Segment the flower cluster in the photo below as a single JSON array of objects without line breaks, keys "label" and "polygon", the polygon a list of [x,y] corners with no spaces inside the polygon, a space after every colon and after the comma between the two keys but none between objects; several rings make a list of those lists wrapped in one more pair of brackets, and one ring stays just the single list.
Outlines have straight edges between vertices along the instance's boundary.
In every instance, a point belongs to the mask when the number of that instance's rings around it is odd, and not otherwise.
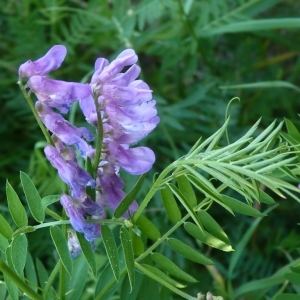
[{"label": "flower cluster", "polygon": [[[86,239],[92,243],[95,238],[100,236],[100,224],[86,222],[87,218],[100,219],[105,217],[105,207],[108,206],[113,212],[125,195],[123,190],[124,184],[119,175],[120,168],[131,174],[136,175],[142,174],[150,170],[155,160],[155,156],[152,150],[146,147],[131,147],[148,134],[158,125],[159,119],[151,91],[146,83],[137,79],[141,70],[136,64],[138,58],[133,49],[124,50],[111,63],[102,57],[96,60],[94,73],[89,84],[61,81],[48,78],[46,75],[60,67],[66,55],[67,51],[63,45],[55,45],[44,56],[35,61],[27,61],[19,67],[19,80],[25,77],[29,78],[25,87],[37,97],[35,108],[40,119],[51,134],[52,143],[46,146],[44,150],[46,157],[57,170],[60,177],[69,187],[71,193],[61,195],[61,203],[70,219],[71,224],[75,230],[84,234]],[[87,122],[95,127],[96,137],[85,127],[75,127],[62,116],[69,111],[72,104],[79,100],[79,105]],[[77,152],[83,159],[90,160],[95,169],[90,173],[81,167],[77,160]],[[74,257],[79,254],[75,246],[73,234],[70,250]],[[87,185],[95,191],[95,199],[91,199],[86,190]],[[129,209],[130,214],[138,208],[135,201]],[[121,73],[125,67],[126,71]]]}]

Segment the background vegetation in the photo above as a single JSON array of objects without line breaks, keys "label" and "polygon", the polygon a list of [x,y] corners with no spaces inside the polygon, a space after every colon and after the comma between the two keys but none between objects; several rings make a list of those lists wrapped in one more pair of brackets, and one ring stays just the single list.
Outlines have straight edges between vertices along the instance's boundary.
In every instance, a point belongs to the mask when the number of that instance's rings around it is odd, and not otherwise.
[{"label": "background vegetation", "polygon": [[[289,118],[300,127],[298,115],[300,108],[299,96],[300,52],[300,2],[296,0],[211,0],[157,0],[131,1],[127,0],[55,1],[46,0],[8,1],[0,0],[0,134],[1,138],[0,155],[0,208],[5,215],[6,203],[4,190],[6,178],[15,188],[19,183],[19,171],[23,170],[33,178],[43,196],[60,191],[55,170],[49,168],[42,155],[43,138],[16,84],[18,66],[26,60],[40,58],[53,44],[64,44],[69,50],[63,69],[57,70],[53,76],[60,79],[74,81],[88,81],[93,69],[94,60],[98,57],[114,58],[123,48],[132,47],[138,54],[143,78],[153,90],[161,119],[159,127],[145,141],[156,152],[157,160],[153,172],[162,170],[166,165],[187,152],[200,136],[207,137],[223,124],[227,105],[230,99],[237,96],[241,99],[232,103],[230,107],[230,139],[235,140],[262,116],[261,130],[275,119]],[[233,289],[251,280],[270,276],[292,257],[298,257],[297,249],[300,245],[298,223],[300,214],[298,202],[288,199],[278,200],[279,206],[262,221],[259,231],[254,232],[230,279],[227,271],[232,256],[198,245],[204,251],[209,252],[216,262],[214,269],[190,265],[184,260],[176,262],[184,269],[195,276],[200,282],[190,287],[196,291],[211,291],[217,294],[228,279],[232,283]],[[253,223],[253,219],[243,216],[229,217],[215,210],[214,216],[226,230],[235,249],[245,232]],[[52,267],[53,249],[40,231],[31,235],[30,249],[41,259]],[[161,228],[167,222],[160,199],[156,198],[149,208],[148,215]],[[78,124],[82,121],[74,109],[70,117],[75,119]],[[182,233],[181,239],[188,244],[195,243]],[[129,184],[136,179],[126,178]],[[99,246],[101,266],[101,250]]]}]

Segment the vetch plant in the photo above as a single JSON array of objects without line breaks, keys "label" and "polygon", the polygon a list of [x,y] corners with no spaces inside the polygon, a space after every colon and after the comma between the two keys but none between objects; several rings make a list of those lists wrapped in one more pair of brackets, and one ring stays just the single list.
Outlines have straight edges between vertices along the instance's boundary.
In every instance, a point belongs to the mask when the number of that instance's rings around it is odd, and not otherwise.
[{"label": "vetch plant", "polygon": [[[199,265],[214,265],[214,259],[201,251],[196,245],[202,244],[229,253],[234,251],[228,236],[209,211],[212,204],[232,214],[243,214],[259,220],[267,215],[252,206],[255,201],[268,204],[276,203],[268,192],[299,201],[299,189],[290,180],[297,182],[300,135],[297,129],[289,120],[285,121],[287,133],[282,130],[283,123],[274,122],[261,132],[257,132],[259,121],[235,142],[229,142],[227,129],[230,117],[219,130],[204,141],[200,139],[188,153],[168,166],[153,179],[153,183],[143,199],[139,199],[138,192],[142,188],[144,178],[155,162],[155,155],[150,148],[136,145],[158,126],[160,119],[157,115],[156,103],[152,98],[152,92],[146,83],[138,78],[140,70],[136,53],[131,49],[124,50],[111,62],[103,58],[97,58],[90,83],[68,82],[49,78],[48,74],[60,67],[67,53],[65,46],[57,44],[38,60],[26,62],[19,67],[19,85],[47,141],[44,151],[45,156],[56,170],[64,185],[61,195],[49,195],[42,198],[29,176],[21,171],[20,179],[29,210],[37,225],[28,220],[28,213],[12,186],[7,182],[6,188],[8,208],[15,226],[13,226],[0,215],[0,237],[2,256],[0,269],[4,275],[5,287],[12,299],[18,299],[20,294],[32,299],[135,299],[144,298],[143,280],[148,277],[159,284],[153,299],[171,297],[171,293],[186,299],[203,299],[203,292],[210,298],[216,298],[212,294],[197,288],[197,282],[202,279],[183,270],[164,253],[165,248]],[[28,250],[27,236],[32,232],[49,226],[52,240],[58,255],[58,261],[50,275],[45,274],[43,264],[38,260],[34,262]],[[155,195],[160,195],[166,216],[170,220],[168,228],[161,228],[145,216],[147,207]],[[67,120],[66,115],[76,101],[86,121],[86,126],[78,127]],[[124,182],[120,176],[120,169],[130,174],[140,176],[130,193],[124,193]],[[250,287],[240,287],[237,296],[231,288],[220,290],[221,296],[232,299],[253,291]],[[98,246],[102,242],[106,251],[105,267],[98,268],[96,261]],[[93,274],[93,296],[86,294],[88,265]],[[196,242],[192,247],[180,240],[176,234],[179,230]],[[47,206],[59,201],[64,209],[61,215]],[[283,276],[263,288],[271,288],[287,279]],[[296,274],[299,265],[295,262],[286,274]],[[185,291],[188,283],[193,285],[192,293]],[[36,102],[31,99],[32,93],[36,96]],[[231,273],[234,265],[230,265]]]}]

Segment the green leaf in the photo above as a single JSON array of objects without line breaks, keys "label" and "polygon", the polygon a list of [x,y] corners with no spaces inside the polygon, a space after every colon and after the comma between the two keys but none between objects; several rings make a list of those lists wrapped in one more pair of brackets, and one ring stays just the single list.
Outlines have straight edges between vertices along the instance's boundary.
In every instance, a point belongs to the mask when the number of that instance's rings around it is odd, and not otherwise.
[{"label": "green leaf", "polygon": [[199,229],[195,224],[187,222],[184,225],[185,230],[194,237],[206,244],[217,249],[227,252],[232,251],[234,251],[231,245],[225,243],[222,240],[218,239],[209,233],[204,230],[203,232],[199,230]]},{"label": "green leaf", "polygon": [[141,237],[138,235],[133,231],[132,234],[132,243],[134,254],[138,256],[144,253],[145,249],[144,243]]},{"label": "green leaf", "polygon": [[174,197],[172,192],[171,191],[168,186],[164,186],[160,191],[165,210],[170,220],[174,223],[176,223],[180,221],[182,217],[180,210]]},{"label": "green leaf", "polygon": [[185,272],[170,260],[166,257],[161,254],[157,253],[152,253],[151,256],[152,260],[160,267],[170,274],[171,275],[180,279],[186,281],[193,283],[197,282],[197,280],[193,277]]},{"label": "green leaf", "polygon": [[120,237],[123,251],[124,255],[127,272],[131,289],[129,290],[132,291],[134,285],[135,279],[135,274],[134,257],[131,238],[130,234],[126,227],[122,226],[120,230]]},{"label": "green leaf", "polygon": [[6,192],[8,204],[8,207],[13,220],[18,227],[24,227],[28,225],[28,220],[26,212],[17,194],[7,180],[6,185]]},{"label": "green leaf", "polygon": [[37,291],[38,284],[37,283],[37,276],[35,268],[32,257],[29,252],[27,254],[25,266],[25,276],[27,281],[28,279],[28,283],[34,291]]},{"label": "green leaf", "polygon": [[270,204],[274,204],[276,203],[274,199],[269,195],[263,191],[261,190],[259,190],[259,201],[263,203]]},{"label": "green leaf", "polygon": [[225,243],[225,244],[229,245],[231,244],[229,239],[228,237],[221,227],[207,212],[203,210],[199,210],[198,215],[205,229],[211,234],[217,238]]},{"label": "green leaf", "polygon": [[56,202],[60,201],[60,195],[50,195],[43,197],[41,200],[42,205],[44,210],[50,205]]},{"label": "green leaf", "polygon": [[273,298],[275,300],[299,300],[299,294],[285,293],[278,295]]},{"label": "green leaf", "polygon": [[2,282],[4,281],[0,282],[0,299],[5,300],[3,299],[7,299],[6,296],[6,292],[7,288],[4,282]]},{"label": "green leaf", "polygon": [[33,232],[37,229],[35,227],[31,226],[25,226],[27,227],[20,228],[16,230],[13,234],[13,238],[21,234],[25,234],[28,233]]},{"label": "green leaf", "polygon": [[4,218],[0,213],[0,234],[4,235],[2,236],[4,237],[8,240],[10,240],[12,237],[13,231],[10,225]]},{"label": "green leaf", "polygon": [[97,272],[96,263],[95,254],[92,248],[91,243],[87,241],[82,233],[76,232],[77,237],[80,245],[80,247],[84,256],[94,275],[96,276]]},{"label": "green leaf", "polygon": [[146,176],[146,174],[144,174],[140,176],[137,182],[130,192],[124,198],[117,207],[114,213],[114,218],[118,218],[122,216],[123,214],[127,212],[131,204],[132,204],[136,197],[138,193],[141,188],[143,183]]},{"label": "green leaf", "polygon": [[193,209],[190,205],[189,203],[181,192],[177,187],[170,183],[167,185],[169,186],[171,190],[178,199],[182,204],[188,212],[194,221],[198,226],[201,229],[199,230],[203,230],[203,227],[201,223]]},{"label": "green leaf", "polygon": [[161,283],[161,281],[164,281],[177,288],[184,288],[187,286],[183,284],[176,281],[168,276],[160,270],[150,265],[144,264],[139,265],[142,267],[145,274],[146,275]]},{"label": "green leaf", "polygon": [[300,144],[300,134],[297,128],[296,127],[289,119],[285,118],[285,122],[289,135]]},{"label": "green leaf", "polygon": [[[36,268],[39,284],[42,290],[44,289],[48,280],[49,276],[45,267],[41,261],[37,258],[36,259]],[[43,297],[46,299],[46,295],[44,293]]]},{"label": "green leaf", "polygon": [[26,199],[30,210],[32,215],[36,221],[41,223],[44,221],[45,217],[45,213],[41,202],[41,198],[34,184],[27,174],[21,171],[20,174],[21,183],[23,188]]},{"label": "green leaf", "polygon": [[262,217],[267,216],[254,208],[242,202],[228,196],[224,195],[222,195],[222,201],[227,205],[235,212],[249,216],[256,217]]},{"label": "green leaf", "polygon": [[169,238],[167,241],[170,247],[176,252],[180,254],[186,258],[197,263],[206,265],[213,264],[213,261],[212,261],[204,256],[194,249],[193,249],[182,242],[178,240],[173,238]]},{"label": "green leaf", "polygon": [[4,276],[4,280],[6,284],[9,296],[10,296],[12,300],[19,300],[19,292],[17,287],[13,281],[8,277],[5,274]]},{"label": "green leaf", "polygon": [[6,249],[9,245],[9,243],[7,239],[1,234],[0,235],[0,249],[4,254],[6,251]]},{"label": "green leaf", "polygon": [[27,255],[28,242],[25,234],[21,234],[14,238],[11,245],[11,257],[14,268],[17,274],[21,277],[22,277],[23,271],[26,263]]},{"label": "green leaf", "polygon": [[87,287],[86,284],[87,280],[91,277],[88,276],[88,265],[86,260],[83,255],[82,257],[81,255],[75,259],[73,263],[73,270],[72,275],[67,282],[67,290],[70,291],[67,295],[66,299],[69,300],[79,300],[83,299],[83,294],[82,296],[83,290]]},{"label": "green leaf", "polygon": [[143,215],[140,215],[138,219],[136,220],[135,225],[149,238],[153,240],[156,240],[161,237],[161,235],[159,231],[155,225],[148,219]]},{"label": "green leaf", "polygon": [[68,248],[66,239],[62,231],[59,227],[55,226],[51,226],[53,227],[50,227],[50,233],[56,249],[63,265],[64,266],[66,271],[71,275],[73,266],[71,257]]},{"label": "green leaf", "polygon": [[191,207],[193,207],[197,205],[197,199],[195,193],[191,184],[187,177],[184,175],[182,175],[178,177],[177,176],[176,180],[178,184],[179,188],[180,192],[181,191],[185,198],[187,200]]},{"label": "green leaf", "polygon": [[120,276],[120,267],[119,262],[118,251],[114,237],[111,230],[107,225],[103,224],[101,227],[101,232],[102,238],[105,248],[111,267],[116,280],[118,283]]}]

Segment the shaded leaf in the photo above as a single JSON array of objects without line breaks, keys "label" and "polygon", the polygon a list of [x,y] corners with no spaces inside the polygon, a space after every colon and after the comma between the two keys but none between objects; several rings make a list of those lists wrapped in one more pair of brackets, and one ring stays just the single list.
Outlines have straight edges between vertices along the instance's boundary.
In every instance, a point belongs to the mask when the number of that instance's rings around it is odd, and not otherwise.
[{"label": "shaded leaf", "polygon": [[151,256],[152,260],[160,267],[169,273],[173,276],[186,281],[194,283],[198,281],[193,277],[187,273],[185,272],[170,260],[166,257],[161,254],[157,253],[152,253]]},{"label": "shaded leaf", "polygon": [[159,231],[155,225],[147,218],[143,215],[140,215],[138,219],[137,219],[135,223],[141,231],[142,232],[148,237],[153,240],[156,240],[161,237],[161,235]]},{"label": "shaded leaf", "polygon": [[186,258],[197,263],[206,265],[209,264],[213,264],[213,261],[212,261],[194,249],[188,246],[182,242],[178,240],[173,238],[169,238],[167,241],[170,247],[176,252],[180,254]]},{"label": "shaded leaf", "polygon": [[132,243],[131,239],[130,234],[127,229],[123,226],[120,230],[120,234],[121,242],[123,250],[125,261],[126,266],[130,285],[131,289],[129,290],[132,291],[134,285],[135,279],[134,259],[133,251],[132,247]]},{"label": "shaded leaf", "polygon": [[31,254],[28,252],[27,254],[25,266],[25,276],[28,281],[28,283],[34,291],[37,291],[37,287],[38,285],[37,280],[37,276],[33,260]]},{"label": "shaded leaf", "polygon": [[117,218],[121,217],[123,214],[127,212],[130,206],[134,201],[138,193],[141,188],[143,183],[146,176],[146,174],[144,174],[140,176],[137,182],[133,188],[132,189],[119,204],[114,212],[114,217]]},{"label": "shaded leaf", "polygon": [[168,186],[166,186],[160,190],[161,195],[165,210],[170,220],[174,223],[176,223],[180,221],[182,217],[181,214],[180,210],[175,199],[173,194]]},{"label": "shaded leaf", "polygon": [[85,258],[94,275],[96,276],[97,271],[96,264],[95,255],[90,242],[87,241],[82,233],[76,232],[77,237],[80,245],[80,247]]},{"label": "shaded leaf", "polygon": [[0,213],[0,234],[8,240],[10,240],[12,237],[13,231],[10,225],[4,218]]},{"label": "shaded leaf", "polygon": [[53,227],[50,227],[50,233],[56,249],[63,265],[68,273],[71,275],[73,266],[67,243],[67,241],[62,231],[59,227],[55,226],[51,226]]},{"label": "shaded leaf", "polygon": [[43,197],[41,200],[42,205],[44,210],[50,205],[56,202],[60,201],[60,195],[50,195]]},{"label": "shaded leaf", "polygon": [[105,248],[111,267],[116,280],[118,283],[120,276],[120,271],[119,260],[118,251],[115,240],[110,228],[106,225],[104,223],[101,227],[101,232],[102,238]]},{"label": "shaded leaf", "polygon": [[179,188],[179,189],[185,197],[185,198],[189,203],[191,207],[193,207],[197,205],[197,199],[195,193],[191,184],[187,177],[184,175],[182,175],[178,177],[177,176],[176,180],[178,184]]}]

